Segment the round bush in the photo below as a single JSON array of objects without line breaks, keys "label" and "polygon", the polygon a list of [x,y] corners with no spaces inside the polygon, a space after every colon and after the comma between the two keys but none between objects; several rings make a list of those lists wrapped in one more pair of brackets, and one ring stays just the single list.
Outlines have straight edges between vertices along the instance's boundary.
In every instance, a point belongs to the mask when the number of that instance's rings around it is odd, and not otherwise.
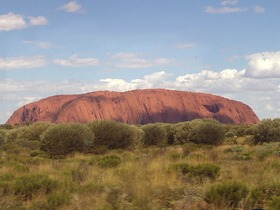
[{"label": "round bush", "polygon": [[234,138],[236,135],[234,131],[229,131],[224,135],[228,138]]},{"label": "round bush", "polygon": [[191,143],[187,143],[182,146],[183,150],[183,154],[187,156],[188,155],[193,152],[201,148],[201,145],[200,145],[190,142]]},{"label": "round bush", "polygon": [[109,149],[125,149],[132,146],[138,142],[140,142],[141,137],[142,139],[142,134],[141,130],[134,126],[132,126],[125,124],[117,122],[111,121],[101,120],[103,121],[95,121],[88,124],[90,130],[94,133],[95,137],[95,144],[94,142],[95,147],[106,147]]},{"label": "round bush", "polygon": [[40,139],[40,135],[46,130],[53,125],[53,124],[46,122],[36,122],[32,124],[31,123],[28,127],[27,125],[26,128],[24,132],[18,134],[18,138],[22,137],[28,140],[35,140],[39,141]]},{"label": "round bush", "polygon": [[101,159],[98,161],[98,165],[103,168],[110,168],[118,166],[121,162],[121,160],[118,156],[112,155],[108,156],[106,156]]},{"label": "round bush", "polygon": [[94,135],[90,129],[85,125],[79,124],[59,124],[61,125],[57,125],[49,127],[41,136],[41,148],[42,150],[47,152],[52,155],[65,155],[72,152],[76,151],[80,151],[81,152],[85,150],[87,146],[88,147],[92,146],[94,142]]},{"label": "round bush", "polygon": [[167,145],[167,132],[165,128],[158,124],[148,124],[141,127],[144,132],[144,137],[143,142],[144,140],[144,145],[148,146],[150,145],[154,145],[163,146]]},{"label": "round bush", "polygon": [[192,128],[188,137],[189,141],[199,144],[200,144],[221,145],[224,141],[225,137],[225,130],[222,124],[215,120],[212,120],[209,119],[205,120],[197,120],[192,123]]},{"label": "round bush", "polygon": [[250,193],[250,200],[253,205],[269,203],[274,196],[279,196],[280,194],[280,183],[270,183],[268,184],[263,184],[252,189]]},{"label": "round bush", "polygon": [[170,146],[171,145],[178,143],[175,141],[176,127],[177,124],[165,123],[157,123],[157,125],[158,125],[165,129],[167,134],[167,142]]},{"label": "round bush", "polygon": [[233,207],[233,208],[237,207],[241,200],[247,196],[249,192],[248,187],[244,184],[236,182],[231,182],[227,183],[222,183],[213,185],[206,191],[205,198],[206,202],[213,204],[218,208],[216,209],[223,209],[227,207]]},{"label": "round bush", "polygon": [[38,192],[40,191],[46,194],[50,193],[56,186],[57,184],[56,182],[48,178],[47,176],[43,175],[25,175],[20,177],[15,180],[12,187],[13,187],[14,194],[17,195],[21,196],[26,200],[31,200],[33,195]]},{"label": "round bush", "polygon": [[280,142],[280,118],[272,120],[270,119],[268,119],[262,120],[256,127],[254,131],[254,141],[255,143],[274,142]]},{"label": "round bush", "polygon": [[174,135],[174,140],[175,144],[183,144],[188,142],[188,137],[190,133],[191,129],[190,122],[180,122],[182,123],[178,123],[174,125],[175,134]]},{"label": "round bush", "polygon": [[219,176],[220,168],[218,165],[212,164],[208,164],[190,165],[186,163],[178,163],[180,164],[175,164],[171,166],[173,168],[178,171],[179,171],[183,174],[187,175],[190,177],[199,177],[200,179],[207,178],[214,180],[215,179]]},{"label": "round bush", "polygon": [[6,142],[15,142],[13,141],[17,140],[18,130],[18,128],[13,128],[15,129],[12,129],[8,131],[7,130],[6,137]]},{"label": "round bush", "polygon": [[270,201],[268,210],[279,210],[280,208],[280,196],[276,196],[272,197],[272,200]]}]

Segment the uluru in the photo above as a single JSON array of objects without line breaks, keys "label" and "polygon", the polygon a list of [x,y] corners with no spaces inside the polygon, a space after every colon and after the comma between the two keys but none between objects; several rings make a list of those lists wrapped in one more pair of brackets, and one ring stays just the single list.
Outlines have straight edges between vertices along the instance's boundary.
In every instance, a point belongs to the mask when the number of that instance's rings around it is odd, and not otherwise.
[{"label": "uluru", "polygon": [[199,118],[213,118],[223,123],[242,124],[251,124],[258,123],[259,119],[252,109],[247,105],[241,102],[210,94],[202,93],[173,90],[159,89],[146,89],[142,90],[134,90],[125,92],[103,91],[98,91],[84,94],[70,95],[58,95],[49,97],[26,105],[15,111],[6,123],[12,125],[30,122],[43,121],[55,123],[77,122],[82,123],[98,120],[112,120],[132,124],[145,124],[158,122],[173,123],[184,121],[188,121]]}]

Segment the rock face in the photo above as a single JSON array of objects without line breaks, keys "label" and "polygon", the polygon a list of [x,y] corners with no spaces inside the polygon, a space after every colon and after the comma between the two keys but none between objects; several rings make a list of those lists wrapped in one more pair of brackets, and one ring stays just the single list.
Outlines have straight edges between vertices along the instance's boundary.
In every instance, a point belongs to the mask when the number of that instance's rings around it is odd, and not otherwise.
[{"label": "rock face", "polygon": [[209,94],[189,92],[159,89],[148,89],[146,90],[137,90],[125,92],[121,92],[101,91],[77,95],[59,95],[46,98],[39,101],[28,104],[15,111],[12,116],[8,119],[7,124],[13,125],[17,123],[44,121],[56,123],[73,122],[78,122],[83,123],[96,120],[111,120],[123,122],[130,124],[144,124],[158,122],[165,122],[172,123],[184,121],[189,121],[198,118],[213,118],[218,120],[223,123],[246,124],[253,124],[259,122],[258,118],[251,108],[247,105],[237,101],[231,100],[218,96]]}]

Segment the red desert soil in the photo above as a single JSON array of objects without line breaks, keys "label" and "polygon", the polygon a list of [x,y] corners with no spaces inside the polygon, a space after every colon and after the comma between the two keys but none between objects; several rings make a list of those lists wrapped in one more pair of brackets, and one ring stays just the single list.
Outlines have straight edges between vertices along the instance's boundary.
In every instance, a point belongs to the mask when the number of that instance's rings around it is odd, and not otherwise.
[{"label": "red desert soil", "polygon": [[143,124],[159,122],[174,123],[184,121],[189,121],[198,118],[213,118],[218,120],[223,123],[246,124],[251,124],[258,123],[259,119],[251,108],[247,105],[241,102],[209,94],[160,89],[147,89],[145,90],[136,90],[124,92],[101,91],[84,94],[74,95],[59,95],[46,98],[26,105],[16,110],[8,120],[7,123],[13,125],[17,123],[44,121],[56,123],[73,122],[78,122],[83,123],[96,120],[111,120],[123,122],[130,124]]}]

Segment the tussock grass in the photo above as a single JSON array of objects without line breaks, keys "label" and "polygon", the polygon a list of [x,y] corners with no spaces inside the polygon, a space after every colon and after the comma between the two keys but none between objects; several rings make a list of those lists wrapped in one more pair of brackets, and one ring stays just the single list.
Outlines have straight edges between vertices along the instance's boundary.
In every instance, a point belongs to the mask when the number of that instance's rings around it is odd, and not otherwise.
[{"label": "tussock grass", "polygon": [[[134,150],[112,150],[100,155],[90,154],[73,153],[62,159],[51,159],[47,157],[33,156],[26,150],[21,151],[16,155],[0,149],[0,175],[12,174],[14,181],[0,176],[0,204],[2,209],[60,209],[64,210],[105,209],[213,209],[230,209],[234,208],[249,209],[260,207],[268,208],[269,205],[277,206],[279,201],[280,176],[279,149],[278,145],[260,145],[256,146],[246,145],[223,145],[219,146],[202,146],[184,153],[184,146],[162,147],[151,147]],[[21,180],[25,177],[41,177],[56,185],[49,192],[39,186],[28,199],[15,191],[22,191],[14,187],[17,180]],[[216,165],[220,168],[218,175],[213,179],[206,177],[199,178],[173,170],[171,165],[185,164],[191,166],[190,171],[198,166]],[[221,203],[215,200],[221,195],[217,194],[220,188],[226,193],[231,183],[241,183],[247,191],[231,205],[231,201],[226,200]],[[112,167],[102,167],[99,162],[108,156],[119,157],[118,163]],[[260,194],[266,190],[270,190],[271,194]],[[211,193],[211,199],[206,200],[206,195]],[[250,154],[250,158],[243,157],[246,153]]]}]

